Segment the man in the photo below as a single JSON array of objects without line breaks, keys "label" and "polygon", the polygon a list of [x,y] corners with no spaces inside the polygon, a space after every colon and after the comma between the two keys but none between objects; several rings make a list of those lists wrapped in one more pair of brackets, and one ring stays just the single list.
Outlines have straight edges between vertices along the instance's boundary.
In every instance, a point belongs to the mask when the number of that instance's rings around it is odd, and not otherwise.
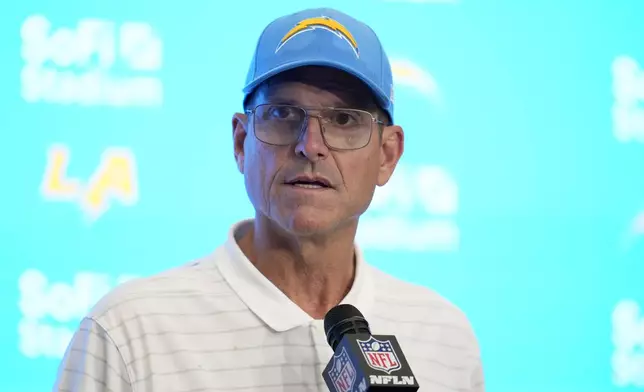
[{"label": "man", "polygon": [[403,129],[393,123],[392,75],[389,62],[374,31],[362,23],[332,9],[310,9],[274,20],[261,35],[248,74],[244,112],[235,114],[232,120],[234,156],[256,214],[254,219],[237,223],[231,229],[227,241],[207,257],[153,277],[127,282],[105,297],[82,322],[69,347],[60,368],[55,391],[152,391],[156,392],[205,391],[327,391],[321,373],[333,354],[324,337],[323,318],[328,310],[339,303],[352,303],[365,315],[375,333],[396,335],[424,392],[484,391],[484,383],[477,341],[465,316],[454,306],[430,290],[400,281],[367,265],[354,241],[360,215],[366,211],[376,187],[386,185],[403,152]]}]

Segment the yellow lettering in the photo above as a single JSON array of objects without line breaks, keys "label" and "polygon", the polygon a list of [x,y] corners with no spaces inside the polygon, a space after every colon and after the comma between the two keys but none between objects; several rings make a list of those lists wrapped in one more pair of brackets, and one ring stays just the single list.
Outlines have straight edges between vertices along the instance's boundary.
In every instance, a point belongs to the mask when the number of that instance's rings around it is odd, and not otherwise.
[{"label": "yellow lettering", "polygon": [[47,162],[45,171],[41,185],[41,192],[46,199],[53,200],[75,200],[80,191],[80,185],[78,179],[71,179],[66,177],[68,167],[70,159],[70,154],[68,148],[64,145],[52,145],[48,151],[47,156]]},{"label": "yellow lettering", "polygon": [[83,209],[90,218],[95,219],[101,216],[110,206],[112,200],[116,200],[125,205],[133,205],[138,199],[138,184],[135,159],[129,150],[114,148],[104,151],[102,158],[101,163],[88,182],[81,200],[81,205]]}]

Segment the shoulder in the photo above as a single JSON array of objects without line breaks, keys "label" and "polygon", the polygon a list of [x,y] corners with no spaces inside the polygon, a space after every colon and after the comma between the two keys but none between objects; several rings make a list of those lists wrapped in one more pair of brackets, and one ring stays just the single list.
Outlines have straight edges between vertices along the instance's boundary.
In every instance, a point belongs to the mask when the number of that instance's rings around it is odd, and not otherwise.
[{"label": "shoulder", "polygon": [[193,307],[198,307],[202,300],[220,296],[225,297],[231,294],[229,287],[220,274],[215,263],[216,253],[208,256],[191,261],[181,266],[164,271],[148,277],[130,280],[118,286],[98,301],[88,314],[86,318],[94,320],[108,331],[117,328],[123,322],[147,315],[153,315],[179,313]]},{"label": "shoulder", "polygon": [[379,288],[375,297],[375,305],[369,318],[374,320],[372,331],[377,334],[386,334],[395,335],[413,367],[419,370],[419,379],[429,383],[436,383],[453,389],[482,392],[485,388],[480,347],[473,327],[464,311],[452,302],[432,289],[419,285],[406,282],[374,268],[372,272],[374,282]]},{"label": "shoulder", "polygon": [[400,329],[418,332],[423,331],[431,335],[438,331],[444,339],[453,341],[459,345],[469,346],[473,351],[478,351],[478,344],[474,329],[466,313],[457,305],[431,288],[404,281],[380,270],[372,267],[371,271],[375,285],[383,289],[376,289],[375,302],[379,313],[376,317],[388,320],[393,323],[397,323]]},{"label": "shoulder", "polygon": [[81,322],[69,343],[59,370],[55,389],[72,391],[83,390],[102,390],[107,389],[119,392],[132,392],[131,381],[135,379],[131,365],[133,358],[146,354],[134,350],[141,346],[141,339],[150,332],[158,332],[160,327],[167,327],[177,330],[184,324],[182,317],[172,317],[194,310],[205,313],[201,297],[228,296],[227,286],[219,274],[212,255],[146,278],[134,279],[121,284],[99,300]]}]

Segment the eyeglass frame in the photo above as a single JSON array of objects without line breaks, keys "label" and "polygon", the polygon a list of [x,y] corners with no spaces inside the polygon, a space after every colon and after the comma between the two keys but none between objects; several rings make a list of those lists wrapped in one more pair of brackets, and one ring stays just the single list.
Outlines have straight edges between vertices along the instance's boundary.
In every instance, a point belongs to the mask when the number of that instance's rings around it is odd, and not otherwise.
[{"label": "eyeglass frame", "polygon": [[[301,128],[297,137],[294,141],[299,141],[308,125],[307,125],[310,118],[317,118],[321,128],[321,135],[326,147],[335,151],[352,151],[359,150],[368,146],[371,140],[373,132],[373,123],[379,125],[378,130],[379,134],[382,134],[382,128],[388,125],[385,122],[375,117],[374,114],[366,110],[353,108],[333,107],[308,107],[290,104],[261,103],[256,105],[254,108],[243,111],[248,115],[252,115],[253,120],[255,120],[256,110],[262,106],[268,106],[293,107],[304,111],[305,116],[302,122]],[[363,146],[355,148],[341,148],[331,147],[327,142],[324,130],[324,123],[320,115],[313,115],[308,112],[313,111],[319,111],[321,110],[347,110],[360,112],[368,114],[371,118],[369,137]],[[257,140],[268,145],[277,146],[287,146],[293,143],[279,144],[269,143],[257,137],[254,124],[253,125],[253,134]]]}]

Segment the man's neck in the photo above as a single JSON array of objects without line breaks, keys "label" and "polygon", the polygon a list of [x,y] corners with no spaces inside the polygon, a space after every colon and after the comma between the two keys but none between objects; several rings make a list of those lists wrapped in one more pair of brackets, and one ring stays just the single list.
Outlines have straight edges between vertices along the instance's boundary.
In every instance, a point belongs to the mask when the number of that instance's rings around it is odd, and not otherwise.
[{"label": "man's neck", "polygon": [[329,235],[317,237],[297,238],[280,233],[267,218],[257,217],[251,229],[238,240],[239,247],[260,272],[302,309],[315,319],[323,319],[327,311],[340,302],[347,295],[353,283],[355,272],[354,239],[357,225],[346,226]]}]

